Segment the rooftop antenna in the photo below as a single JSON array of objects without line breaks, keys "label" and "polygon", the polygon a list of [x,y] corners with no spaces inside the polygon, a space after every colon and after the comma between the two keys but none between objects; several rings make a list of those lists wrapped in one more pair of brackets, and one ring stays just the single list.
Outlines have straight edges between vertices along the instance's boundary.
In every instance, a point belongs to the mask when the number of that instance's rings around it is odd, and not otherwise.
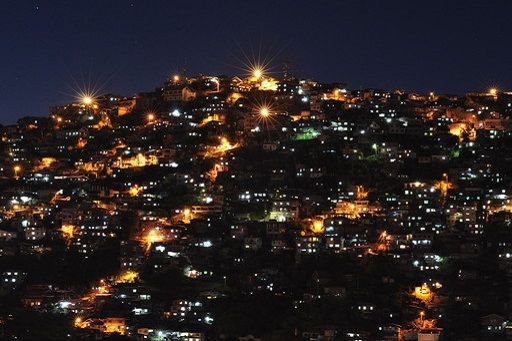
[{"label": "rooftop antenna", "polygon": [[290,63],[292,63],[288,60],[284,60],[283,65],[283,69],[282,67],[283,73],[283,78],[284,80],[288,80],[289,79]]},{"label": "rooftop antenna", "polygon": [[182,72],[182,76],[185,80],[186,78],[187,64],[187,60],[185,57],[183,64]]}]

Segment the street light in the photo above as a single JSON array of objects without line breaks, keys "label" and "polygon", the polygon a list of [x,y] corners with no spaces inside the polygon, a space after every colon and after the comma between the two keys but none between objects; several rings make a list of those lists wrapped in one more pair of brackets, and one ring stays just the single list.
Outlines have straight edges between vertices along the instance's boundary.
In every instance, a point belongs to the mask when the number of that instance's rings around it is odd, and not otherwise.
[{"label": "street light", "polygon": [[18,165],[16,165],[15,167],[14,165],[13,171],[14,169],[14,173],[16,180],[19,176],[19,173],[21,169],[22,168]]},{"label": "street light", "polygon": [[263,73],[262,69],[258,68],[255,68],[253,71],[253,75],[256,79],[260,79],[262,77]]},{"label": "street light", "polygon": [[496,88],[491,88],[490,90],[489,88],[489,93],[493,98],[493,100],[496,100],[497,99],[498,91]]},{"label": "street light", "polygon": [[146,117],[147,119],[147,123],[150,124],[154,123],[156,118],[156,116],[153,112],[149,112]]},{"label": "street light", "polygon": [[90,96],[85,96],[82,98],[83,104],[87,105],[91,105],[93,101],[92,97]]}]

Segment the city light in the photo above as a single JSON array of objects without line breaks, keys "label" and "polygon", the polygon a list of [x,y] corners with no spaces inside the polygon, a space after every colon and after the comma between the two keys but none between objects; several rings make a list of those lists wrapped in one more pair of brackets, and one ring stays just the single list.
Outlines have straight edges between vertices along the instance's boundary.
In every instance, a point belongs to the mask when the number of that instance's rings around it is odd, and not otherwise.
[{"label": "city light", "polygon": [[14,173],[14,177],[17,179],[18,179],[20,171],[21,171],[21,167],[19,165],[15,165],[13,168]]},{"label": "city light", "polygon": [[256,79],[260,79],[263,75],[263,73],[262,69],[259,68],[255,68],[252,73],[253,75]]},{"label": "city light", "polygon": [[219,78],[215,77],[213,77],[212,80],[215,84],[216,82],[216,91],[219,92],[220,90],[220,82]]},{"label": "city light", "polygon": [[[237,144],[231,144],[227,138],[223,136],[219,137],[219,145],[207,146],[207,150],[205,156],[206,157],[219,157],[223,155],[228,151],[232,150],[239,147],[239,145]],[[219,170],[214,167],[213,169],[216,173]]]},{"label": "city light", "polygon": [[146,238],[147,243],[149,244],[158,243],[156,242],[161,242],[165,239],[164,238],[162,234],[161,231],[160,231],[156,229],[151,229],[147,235]]},{"label": "city light", "polygon": [[356,198],[357,200],[361,200],[365,199],[368,196],[369,192],[363,185],[357,185],[356,188]]},{"label": "city light", "polygon": [[135,271],[131,270],[126,270],[118,275],[116,279],[116,282],[119,283],[135,283],[135,282],[139,276],[139,273]]},{"label": "city light", "polygon": [[[498,238],[490,248],[487,244],[489,226],[503,232],[512,224],[512,196],[508,180],[506,148],[511,126],[507,121],[507,93],[492,89],[468,94],[464,101],[431,93],[438,103],[428,100],[428,96],[362,89],[342,92],[339,84],[326,84],[287,77],[276,92],[264,90],[273,84],[266,66],[257,61],[247,78],[222,76],[222,94],[219,77],[209,76],[167,78],[155,92],[133,97],[97,97],[89,92],[71,104],[53,108],[49,119],[22,118],[17,125],[4,127],[2,138],[5,164],[0,173],[5,185],[0,220],[6,271],[19,255],[62,272],[40,279],[52,286],[92,283],[84,294],[52,293],[46,284],[32,296],[29,282],[22,302],[44,313],[59,309],[69,309],[69,325],[100,333],[138,333],[141,339],[169,335],[167,330],[136,328],[117,317],[97,319],[116,299],[137,315],[169,319],[168,325],[212,323],[221,321],[205,308],[194,312],[192,307],[168,302],[156,313],[149,294],[176,298],[189,291],[204,297],[264,295],[266,306],[272,296],[286,295],[304,321],[296,321],[299,329],[347,319],[346,326],[359,321],[393,322],[392,336],[390,326],[371,326],[372,330],[387,330],[378,339],[395,339],[397,327],[403,335],[446,324],[439,315],[470,312],[459,321],[481,322],[477,313],[483,297],[498,297],[507,281],[504,271],[512,258],[511,246]],[[470,289],[482,272],[471,260],[490,254],[498,272],[486,271],[485,276],[497,286],[485,286],[485,295]],[[188,100],[162,100],[162,90],[179,93],[186,83],[194,95]],[[5,294],[21,278],[5,274],[3,280]],[[330,312],[321,305],[342,302],[343,309]],[[490,311],[501,311],[502,301],[487,303]],[[135,109],[121,117],[117,111],[123,106]],[[377,287],[388,299],[374,299]],[[444,302],[457,302],[444,312]],[[150,110],[143,109],[145,103],[154,103]],[[46,295],[57,303],[43,302]],[[55,258],[55,265],[42,263]],[[45,255],[57,251],[56,258]]]},{"label": "city light", "polygon": [[260,46],[257,50],[253,48],[248,51],[241,50],[241,57],[237,58],[237,62],[233,67],[240,69],[244,78],[247,83],[246,85],[250,87],[255,87],[261,89],[276,89],[275,85],[270,76],[273,72],[272,71],[273,63],[278,54],[269,50],[264,51]]},{"label": "city light", "polygon": [[82,98],[82,102],[86,105],[91,105],[93,102],[93,98],[89,96],[85,96]]},{"label": "city light", "polygon": [[258,128],[257,130],[267,133],[273,132],[277,132],[280,125],[278,124],[279,122],[277,118],[278,108],[274,98],[264,94],[262,94],[253,99],[252,108],[254,115],[254,126]]},{"label": "city light", "polygon": [[137,184],[136,184],[129,188],[129,194],[132,198],[133,197],[137,196],[143,192],[143,188],[138,186]]},{"label": "city light", "polygon": [[443,179],[434,181],[433,185],[438,191],[439,189],[442,198],[446,198],[448,191],[455,188],[455,184],[449,181],[448,180],[446,174],[443,174]]},{"label": "city light", "polygon": [[61,226],[61,230],[65,237],[65,238],[69,240],[75,236],[78,229],[77,226],[70,224],[64,224]]}]

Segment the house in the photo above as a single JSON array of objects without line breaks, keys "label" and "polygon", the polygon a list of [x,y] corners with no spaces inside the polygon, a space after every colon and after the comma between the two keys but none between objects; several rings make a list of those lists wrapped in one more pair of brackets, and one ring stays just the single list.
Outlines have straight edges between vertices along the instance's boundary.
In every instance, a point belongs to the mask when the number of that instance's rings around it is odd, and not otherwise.
[{"label": "house", "polygon": [[121,317],[108,317],[103,319],[95,318],[91,318],[84,320],[77,318],[75,321],[75,327],[84,329],[95,330],[99,331],[101,333],[105,333],[109,334],[116,333],[122,335],[124,335],[126,331],[126,319]]},{"label": "house", "polygon": [[439,340],[442,329],[440,328],[431,328],[427,329],[423,329],[418,332],[418,341],[437,341]]},{"label": "house", "polygon": [[118,333],[122,335],[124,335],[126,327],[126,323],[125,318],[117,317],[108,317],[104,319],[103,318],[103,322],[102,331],[106,333]]},{"label": "house", "polygon": [[27,276],[27,272],[17,271],[7,270],[2,273],[0,278],[0,282],[3,287],[15,288],[19,285],[24,282]]},{"label": "house", "polygon": [[272,240],[271,238],[271,243],[270,247],[271,252],[278,252],[283,251],[289,249],[288,242],[285,240],[281,238],[273,238]]},{"label": "house", "polygon": [[505,328],[506,324],[505,318],[503,316],[496,314],[491,314],[480,317],[481,332],[484,333],[496,334],[500,334],[504,333]]},{"label": "house", "polygon": [[276,151],[279,146],[279,141],[268,141],[268,140],[264,142],[262,147],[263,149],[263,151]]},{"label": "house", "polygon": [[254,336],[251,334],[249,334],[245,336],[239,336],[238,339],[240,341],[260,341],[263,339]]},{"label": "house", "polygon": [[52,291],[52,286],[48,284],[34,284],[36,285],[31,285],[27,288],[23,297],[21,301],[23,305],[36,308],[40,307],[47,298],[53,296]]},{"label": "house", "polygon": [[352,305],[352,310],[358,311],[361,315],[363,317],[367,317],[373,313],[376,309],[376,308],[375,304],[368,302],[357,302],[353,307]]},{"label": "house", "polygon": [[0,240],[5,241],[7,242],[11,240],[15,240],[17,237],[18,233],[19,232],[10,230],[4,229],[0,229]]},{"label": "house", "polygon": [[190,101],[196,98],[197,95],[195,91],[191,88],[187,86],[183,86],[185,87],[170,88],[163,91],[163,99],[166,101]]},{"label": "house", "polygon": [[318,326],[309,330],[305,330],[302,332],[302,336],[303,340],[315,341],[318,340],[333,340],[337,339],[338,331],[338,327],[334,326]]},{"label": "house", "polygon": [[260,249],[262,246],[262,238],[260,237],[245,237],[244,240],[244,249],[248,250],[252,250],[254,251]]},{"label": "house", "polygon": [[301,254],[313,254],[317,252],[321,249],[322,242],[322,238],[319,237],[315,235],[308,235],[306,236],[301,236],[297,238],[296,245],[297,252]]},{"label": "house", "polygon": [[346,296],[346,288],[342,286],[327,286],[325,287],[324,288],[324,293],[326,296],[340,298],[345,298]]}]

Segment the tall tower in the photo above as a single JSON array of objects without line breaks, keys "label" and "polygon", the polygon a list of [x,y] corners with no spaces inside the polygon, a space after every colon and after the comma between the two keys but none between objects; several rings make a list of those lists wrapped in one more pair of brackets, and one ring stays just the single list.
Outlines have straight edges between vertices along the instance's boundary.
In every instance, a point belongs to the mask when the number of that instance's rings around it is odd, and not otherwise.
[{"label": "tall tower", "polygon": [[283,63],[283,69],[282,67],[283,75],[283,80],[288,80],[289,78],[289,74],[291,61],[289,60],[284,60]]},{"label": "tall tower", "polygon": [[185,79],[186,79],[187,63],[187,59],[185,58],[183,62],[182,73],[182,78]]}]

